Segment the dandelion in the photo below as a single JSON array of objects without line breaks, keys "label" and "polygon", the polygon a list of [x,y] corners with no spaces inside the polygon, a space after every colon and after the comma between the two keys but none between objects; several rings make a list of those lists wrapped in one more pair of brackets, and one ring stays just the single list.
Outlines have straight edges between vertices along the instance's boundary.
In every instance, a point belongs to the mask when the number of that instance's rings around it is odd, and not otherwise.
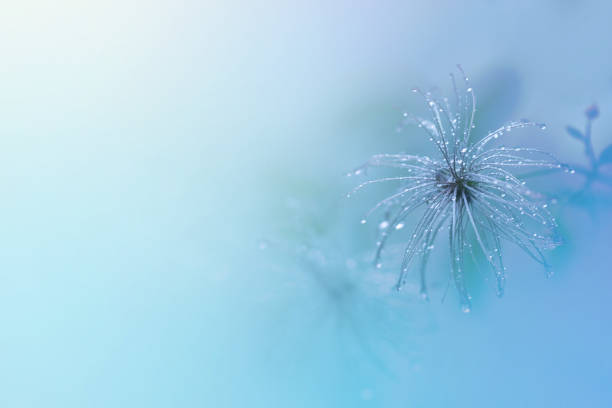
[{"label": "dandelion", "polygon": [[431,117],[429,120],[407,114],[403,115],[423,129],[436,148],[437,158],[404,154],[377,154],[351,174],[362,174],[373,168],[385,168],[399,171],[399,175],[368,180],[357,186],[348,196],[367,186],[377,183],[398,183],[399,187],[395,192],[377,203],[365,216],[362,223],[375,211],[385,211],[385,221],[381,223],[374,263],[379,268],[381,256],[390,235],[397,232],[411,213],[421,209],[422,215],[408,238],[396,289],[400,290],[405,283],[406,277],[416,258],[420,258],[420,289],[423,297],[427,299],[426,266],[437,237],[447,231],[450,250],[450,277],[457,288],[464,312],[470,311],[470,296],[465,285],[464,260],[466,256],[483,257],[495,275],[497,296],[503,295],[506,270],[502,256],[502,240],[514,243],[545,268],[550,276],[550,268],[542,251],[554,247],[557,242],[553,239],[556,223],[546,205],[540,202],[540,195],[528,189],[523,181],[511,170],[534,168],[558,169],[563,167],[553,156],[541,150],[530,148],[493,147],[492,142],[515,129],[533,126],[544,130],[546,125],[524,120],[511,122],[479,138],[475,136],[475,96],[468,79],[459,65],[462,81],[457,81],[451,73],[454,95],[453,110],[449,100],[418,89],[412,90],[424,98]]}]

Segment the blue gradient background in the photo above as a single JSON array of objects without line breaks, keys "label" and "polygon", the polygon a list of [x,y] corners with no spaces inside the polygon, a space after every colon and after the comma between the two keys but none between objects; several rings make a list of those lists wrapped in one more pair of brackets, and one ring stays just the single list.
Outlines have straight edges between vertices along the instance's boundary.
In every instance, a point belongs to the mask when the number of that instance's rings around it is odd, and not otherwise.
[{"label": "blue gradient background", "polygon": [[[582,126],[584,107],[597,101],[603,111],[594,128],[594,142],[598,151],[612,141],[612,8],[607,1],[448,2],[18,1],[4,4],[0,13],[0,407],[608,407],[612,405],[611,209],[571,206],[557,208],[566,244],[551,256],[557,271],[554,280],[512,249],[508,253],[512,267],[505,298],[494,299],[493,290],[474,281],[474,313],[463,315],[452,289],[441,304],[442,286],[423,304],[412,294],[391,294],[390,284],[370,285],[369,269],[351,275],[323,274],[322,281],[296,265],[292,250],[306,241],[321,250],[350,258],[365,257],[374,240],[374,230],[357,224],[374,195],[348,202],[343,197],[353,183],[342,175],[374,153],[407,150],[426,153],[428,146],[418,133],[395,133],[404,110],[420,109],[420,101],[408,91],[414,84],[447,88],[447,75],[458,61],[470,72],[486,125],[524,117],[548,123],[548,132],[518,134],[516,142],[540,145],[571,163],[584,161],[580,145],[564,133],[567,124]],[[329,296],[328,276],[356,286],[351,296]],[[565,187],[573,183],[560,176],[546,185]],[[443,276],[443,263],[431,265]]]}]

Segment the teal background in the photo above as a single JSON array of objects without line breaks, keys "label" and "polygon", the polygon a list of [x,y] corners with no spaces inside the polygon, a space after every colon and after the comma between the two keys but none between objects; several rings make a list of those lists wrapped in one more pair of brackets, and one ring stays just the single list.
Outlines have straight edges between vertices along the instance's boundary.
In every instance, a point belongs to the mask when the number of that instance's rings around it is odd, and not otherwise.
[{"label": "teal background", "polygon": [[[383,190],[373,190],[347,201],[344,196],[357,182],[343,175],[376,152],[431,152],[426,139],[414,129],[395,131],[405,110],[420,112],[422,102],[408,90],[414,86],[450,88],[447,75],[460,62],[472,78],[479,103],[478,129],[484,132],[510,119],[528,118],[549,124],[546,133],[522,132],[511,142],[546,148],[569,163],[585,162],[581,146],[564,132],[566,124],[583,127],[585,107],[597,101],[602,113],[594,126],[593,141],[598,152],[612,142],[612,8],[606,1],[364,2],[56,1],[28,0],[3,4],[0,16],[0,326],[0,407],[609,407],[612,403],[610,208],[597,201],[610,192],[597,190],[593,201],[555,206],[565,243],[549,256],[557,272],[552,280],[514,248],[507,247],[510,274],[504,298],[496,300],[491,285],[475,274],[469,283],[475,300],[472,314],[463,315],[452,287],[445,300],[446,254],[441,246],[431,265],[432,301],[420,302],[414,288],[397,295],[390,290],[397,272],[392,262],[378,273],[368,265],[375,238],[375,223],[359,225],[361,215]],[[550,192],[580,187],[576,177],[557,175],[534,184]]]}]

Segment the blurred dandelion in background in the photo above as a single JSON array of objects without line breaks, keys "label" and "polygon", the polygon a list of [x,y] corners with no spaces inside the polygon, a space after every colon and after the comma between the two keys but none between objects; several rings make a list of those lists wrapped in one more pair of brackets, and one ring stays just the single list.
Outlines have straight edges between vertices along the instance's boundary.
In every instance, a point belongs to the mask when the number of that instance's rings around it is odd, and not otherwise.
[{"label": "blurred dandelion in background", "polygon": [[[299,200],[291,199],[286,203],[294,215],[286,218],[292,221],[283,233],[272,233],[269,238],[259,240],[257,247],[266,253],[271,273],[276,272],[285,282],[292,295],[287,297],[277,314],[271,316],[271,322],[281,323],[278,327],[282,332],[279,336],[285,339],[284,345],[291,350],[285,350],[284,356],[294,354],[297,359],[305,358],[309,350],[330,351],[334,358],[350,365],[367,365],[385,375],[394,375],[394,370],[387,362],[401,360],[417,367],[419,354],[417,333],[427,333],[431,321],[424,316],[407,316],[405,306],[410,299],[400,299],[392,295],[389,289],[392,277],[388,271],[378,269],[375,274],[367,273],[370,266],[367,252],[349,251],[342,240],[335,238],[338,226],[322,225],[314,210]],[[279,345],[275,345],[270,354],[279,354]],[[299,334],[290,340],[287,334],[292,332]],[[298,310],[308,311],[304,316]],[[293,349],[301,351],[295,354]]]},{"label": "blurred dandelion in background", "polygon": [[540,169],[569,170],[550,154],[542,150],[523,147],[491,147],[494,141],[516,129],[531,127],[544,130],[546,125],[525,120],[511,122],[478,138],[474,119],[476,110],[475,95],[468,78],[458,65],[462,78],[458,82],[451,73],[454,101],[438,96],[431,92],[424,92],[417,88],[412,91],[424,97],[431,119],[425,119],[405,113],[406,120],[423,129],[437,150],[438,158],[406,154],[378,154],[348,175],[360,175],[376,168],[402,172],[370,179],[360,184],[349,193],[348,197],[367,186],[379,183],[399,183],[397,190],[379,202],[367,212],[361,223],[365,224],[369,216],[378,210],[385,215],[379,226],[380,231],[375,258],[376,268],[382,267],[381,257],[390,235],[404,229],[406,217],[419,209],[423,213],[408,238],[396,287],[399,291],[406,284],[406,276],[416,259],[420,256],[420,294],[427,299],[426,265],[439,235],[448,233],[450,252],[450,277],[459,293],[463,310],[469,313],[471,306],[470,295],[465,283],[465,256],[483,257],[495,276],[497,296],[503,296],[506,270],[502,253],[502,240],[515,244],[546,269],[548,276],[552,273],[542,251],[558,246],[555,229],[556,223],[543,196],[527,188],[525,181],[511,170]]}]

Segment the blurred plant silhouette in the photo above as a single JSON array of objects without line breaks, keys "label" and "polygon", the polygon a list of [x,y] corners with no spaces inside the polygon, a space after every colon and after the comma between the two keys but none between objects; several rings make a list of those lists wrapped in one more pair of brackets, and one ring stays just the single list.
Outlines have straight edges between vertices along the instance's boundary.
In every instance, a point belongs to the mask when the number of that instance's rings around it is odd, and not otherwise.
[{"label": "blurred plant silhouette", "polygon": [[[462,83],[457,84],[454,75],[450,74],[454,92],[453,109],[447,97],[438,98],[431,92],[424,92],[417,88],[413,90],[424,98],[430,115],[430,121],[405,113],[404,116],[424,130],[440,155],[437,159],[407,154],[378,154],[348,175],[361,175],[372,169],[402,170],[402,174],[371,179],[360,184],[349,193],[348,197],[367,186],[379,183],[396,182],[401,185],[393,194],[378,202],[360,222],[364,225],[368,217],[377,210],[383,210],[384,218],[379,225],[380,232],[375,259],[375,267],[381,267],[381,255],[391,234],[404,228],[407,216],[423,208],[423,215],[408,239],[396,288],[401,289],[405,283],[406,275],[415,258],[420,256],[421,295],[427,298],[426,266],[438,234],[447,228],[449,232],[451,275],[460,296],[463,310],[468,313],[471,307],[470,296],[465,285],[464,256],[466,250],[474,258],[481,254],[495,274],[498,297],[503,294],[505,279],[505,268],[502,256],[501,239],[514,243],[551,272],[542,250],[556,246],[555,231],[556,221],[542,201],[542,195],[525,188],[525,183],[508,169],[517,168],[559,169],[565,167],[546,151],[530,148],[490,147],[490,143],[512,130],[532,126],[545,130],[545,125],[525,120],[511,122],[479,138],[474,137],[476,104],[474,92],[462,68],[458,66],[463,78]],[[469,238],[474,237],[475,246]]]},{"label": "blurred plant silhouette", "polygon": [[588,165],[572,164],[572,170],[584,178],[584,183],[577,191],[565,193],[561,198],[573,204],[601,204],[608,205],[612,204],[610,193],[612,193],[612,143],[603,149],[599,155],[596,154],[592,141],[592,129],[593,121],[599,117],[599,108],[595,103],[585,110],[585,115],[586,123],[583,131],[571,126],[565,127],[569,135],[583,144],[585,154],[587,158]]}]

